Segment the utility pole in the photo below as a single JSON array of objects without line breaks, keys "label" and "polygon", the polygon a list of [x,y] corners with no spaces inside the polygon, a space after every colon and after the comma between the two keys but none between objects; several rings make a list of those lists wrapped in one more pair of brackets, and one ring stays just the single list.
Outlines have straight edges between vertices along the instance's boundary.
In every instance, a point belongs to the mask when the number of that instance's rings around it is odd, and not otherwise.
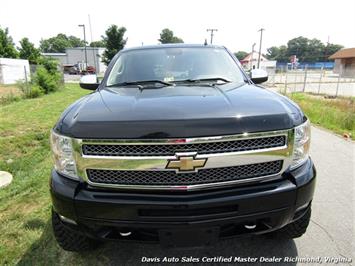
[{"label": "utility pole", "polygon": [[[92,52],[95,68],[95,74],[97,74],[98,68],[98,66],[96,62],[96,51],[95,46],[94,44],[92,48]],[[93,42],[92,28],[91,24],[91,20],[90,15],[88,15],[89,25],[90,32],[91,42]]]},{"label": "utility pole", "polygon": [[328,35],[327,44],[324,50],[324,61],[327,61],[328,57],[328,49],[330,42],[330,38]]},{"label": "utility pole", "polygon": [[258,31],[260,31],[260,37],[259,52],[258,58],[258,62],[257,66],[259,70],[260,67],[260,65],[261,53],[262,41],[263,31],[266,30],[262,28]]},{"label": "utility pole", "polygon": [[217,33],[218,29],[207,29],[207,32],[211,32],[211,35],[210,44],[214,43],[213,42],[213,38],[215,30]]},{"label": "utility pole", "polygon": [[84,45],[85,55],[85,70],[87,70],[87,65],[88,67],[87,62],[87,55],[86,40],[86,35],[85,28],[85,24],[80,24],[77,26],[82,27],[83,27],[84,39],[85,47]]},{"label": "utility pole", "polygon": [[254,48],[256,44],[255,42],[252,46],[252,50],[250,58],[250,70],[254,69],[253,68],[253,58]]}]

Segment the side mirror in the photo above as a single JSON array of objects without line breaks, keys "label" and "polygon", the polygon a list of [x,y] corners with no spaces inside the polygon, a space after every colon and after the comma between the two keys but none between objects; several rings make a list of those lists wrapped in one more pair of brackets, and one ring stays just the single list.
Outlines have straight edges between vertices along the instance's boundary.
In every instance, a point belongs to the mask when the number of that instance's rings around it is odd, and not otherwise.
[{"label": "side mirror", "polygon": [[251,80],[256,84],[259,84],[264,82],[268,80],[268,74],[265,70],[261,69],[252,69],[250,75]]},{"label": "side mirror", "polygon": [[100,84],[99,82],[98,84],[98,80],[96,75],[86,75],[81,77],[80,82],[79,84],[81,88],[91,90],[96,90]]}]

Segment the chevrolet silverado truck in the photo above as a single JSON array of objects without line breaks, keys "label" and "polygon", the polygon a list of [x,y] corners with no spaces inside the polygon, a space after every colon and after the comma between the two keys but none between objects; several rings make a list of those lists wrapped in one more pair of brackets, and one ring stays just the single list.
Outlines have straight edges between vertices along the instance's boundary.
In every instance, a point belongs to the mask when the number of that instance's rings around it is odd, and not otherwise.
[{"label": "chevrolet silverado truck", "polygon": [[251,234],[266,234],[277,237],[296,238],[305,233],[311,217],[311,204],[315,188],[316,170],[309,155],[310,141],[310,122],[299,107],[286,97],[257,85],[267,80],[267,73],[260,69],[254,69],[247,75],[236,58],[225,47],[208,45],[177,45],[145,46],[121,50],[112,60],[102,81],[98,82],[95,74],[82,77],[80,87],[94,91],[78,100],[65,110],[51,132],[51,146],[55,162],[50,181],[50,189],[52,200],[52,222],[55,238],[62,248],[69,251],[81,251],[95,248],[101,242],[107,240],[156,242],[166,247],[197,246],[212,245],[221,239]]}]

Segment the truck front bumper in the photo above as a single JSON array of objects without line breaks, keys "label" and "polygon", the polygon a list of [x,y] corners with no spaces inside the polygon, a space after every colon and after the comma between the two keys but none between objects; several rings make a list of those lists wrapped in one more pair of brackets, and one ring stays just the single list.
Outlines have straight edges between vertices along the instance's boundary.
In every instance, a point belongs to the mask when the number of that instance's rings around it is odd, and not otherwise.
[{"label": "truck front bumper", "polygon": [[120,239],[129,240],[160,241],[163,237],[162,232],[166,234],[168,239],[171,231],[184,232],[201,232],[205,229],[219,238],[223,238],[247,234],[259,234],[276,230],[301,217],[309,208],[314,194],[316,173],[313,163],[310,158],[304,165],[292,171],[283,174],[278,180],[240,187],[232,187],[215,190],[209,190],[189,192],[130,192],[122,190],[104,190],[91,187],[86,184],[67,179],[53,170],[51,178],[50,187],[54,212],[60,215],[64,224],[93,238],[112,240]]}]

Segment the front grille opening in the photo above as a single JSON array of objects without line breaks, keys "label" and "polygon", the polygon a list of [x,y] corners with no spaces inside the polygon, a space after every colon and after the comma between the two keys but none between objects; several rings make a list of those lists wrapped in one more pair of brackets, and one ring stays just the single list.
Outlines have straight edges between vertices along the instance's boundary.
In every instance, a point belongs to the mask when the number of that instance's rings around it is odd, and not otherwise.
[{"label": "front grille opening", "polygon": [[163,185],[168,186],[191,185],[204,184],[240,180],[277,174],[281,171],[283,162],[282,160],[267,162],[229,167],[202,169],[197,172],[178,174],[173,171],[138,171],[116,170],[87,169],[87,174],[89,181],[99,184],[130,185]]},{"label": "front grille opening", "polygon": [[[155,243],[159,241],[158,231],[155,229],[148,229],[126,228],[122,228],[116,227],[110,226],[112,227],[101,227],[100,230],[97,230],[96,235],[102,239],[110,240],[139,241],[150,242]],[[127,230],[131,232],[131,236],[124,236],[120,235],[120,230],[126,231],[128,231]]]},{"label": "front grille opening", "polygon": [[175,208],[163,209],[165,208],[159,209],[140,209],[138,212],[139,216],[144,217],[184,217],[199,216],[212,215],[219,214],[217,215],[228,214],[235,214],[238,210],[238,205],[231,205],[229,206],[222,206],[203,208],[193,208],[189,209],[185,208]]},{"label": "front grille opening", "polygon": [[158,144],[134,145],[121,144],[117,145],[99,144],[86,144],[82,145],[82,151],[84,155],[99,156],[173,156],[178,152],[197,152],[200,154],[209,154],[218,153],[235,152],[256,150],[272,148],[285,146],[287,141],[286,136],[283,135],[277,136],[257,138],[228,141],[207,143],[203,143],[187,144],[189,143],[166,144],[156,145]]}]

